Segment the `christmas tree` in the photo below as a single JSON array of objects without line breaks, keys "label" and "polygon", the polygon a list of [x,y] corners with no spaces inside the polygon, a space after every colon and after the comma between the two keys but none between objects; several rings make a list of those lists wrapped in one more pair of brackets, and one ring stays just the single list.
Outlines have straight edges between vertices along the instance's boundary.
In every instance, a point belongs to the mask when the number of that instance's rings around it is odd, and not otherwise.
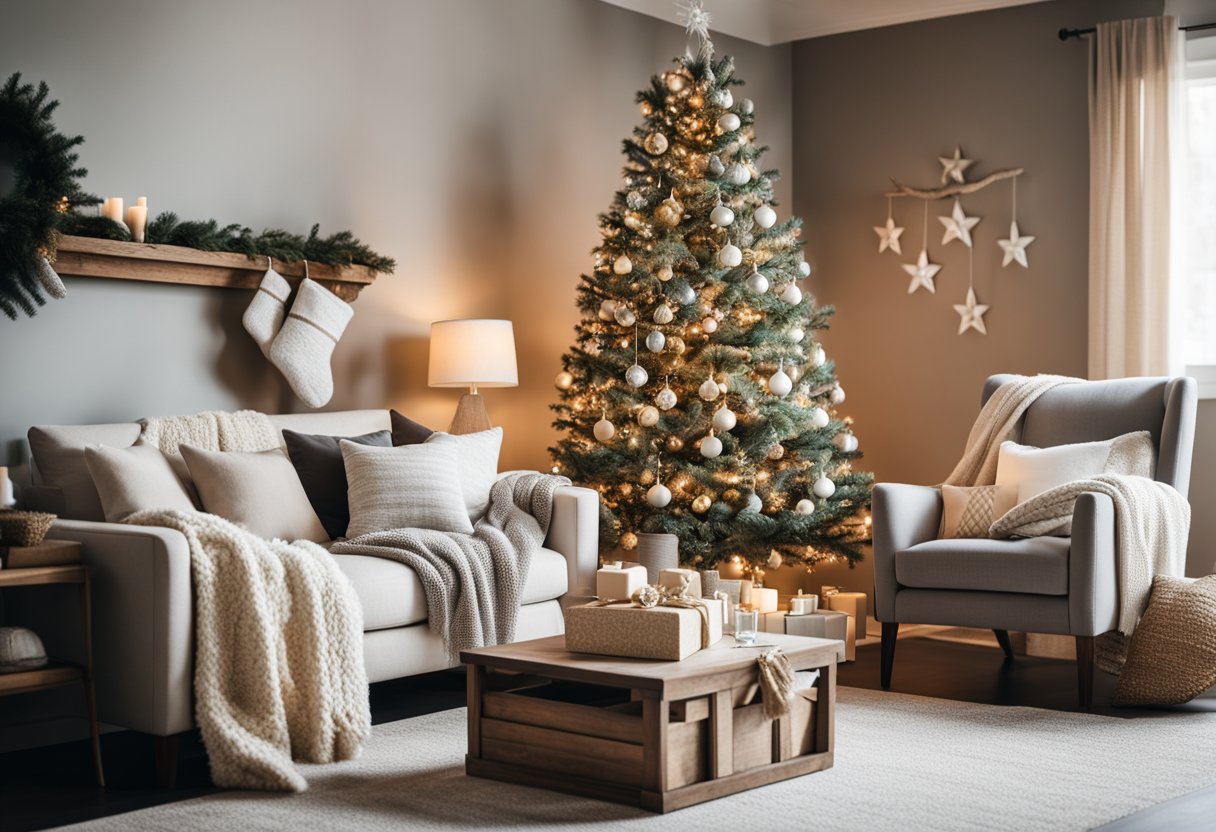
[{"label": "christmas tree", "polygon": [[811,271],[803,256],[799,218],[778,219],[772,192],[777,172],[758,165],[764,149],[753,142],[753,103],[731,91],[741,85],[729,56],[716,61],[705,30],[698,56],[686,55],[637,95],[644,120],[625,143],[624,186],[600,221],[602,242],[594,251],[594,272],[581,278],[577,301],[584,316],[555,383],[561,393],[554,425],[565,433],[552,450],[556,470],[601,492],[603,545],[633,549],[639,532],[678,534],[682,561],[706,568],[736,555],[753,564],[781,562],[810,565],[830,558],[856,562],[868,533],[866,513],[872,476],[851,469],[859,455],[850,422],[836,413],[845,396],[814,332],[826,328],[834,308],[819,305],[798,285]]}]

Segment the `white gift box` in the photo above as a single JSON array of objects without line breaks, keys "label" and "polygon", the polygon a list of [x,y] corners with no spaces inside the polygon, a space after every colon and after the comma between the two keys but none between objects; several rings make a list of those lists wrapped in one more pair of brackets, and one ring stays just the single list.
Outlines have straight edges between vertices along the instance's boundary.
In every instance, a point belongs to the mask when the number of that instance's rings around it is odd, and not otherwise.
[{"label": "white gift box", "polygon": [[659,585],[666,588],[677,590],[687,585],[686,595],[691,598],[702,598],[702,591],[701,576],[696,570],[681,568],[668,568],[660,570]]},{"label": "white gift box", "polygon": [[602,599],[613,599],[630,600],[633,592],[647,584],[647,572],[644,566],[632,564],[607,564],[597,571],[596,578],[596,596]]}]

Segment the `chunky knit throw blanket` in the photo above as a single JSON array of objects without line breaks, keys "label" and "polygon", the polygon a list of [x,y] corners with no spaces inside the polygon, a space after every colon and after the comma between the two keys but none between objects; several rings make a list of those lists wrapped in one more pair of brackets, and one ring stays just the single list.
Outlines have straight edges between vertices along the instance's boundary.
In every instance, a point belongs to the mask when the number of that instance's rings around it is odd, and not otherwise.
[{"label": "chunky knit throw blanket", "polygon": [[233,412],[208,411],[190,415],[150,418],[143,420],[139,443],[156,445],[164,454],[171,457],[179,455],[179,445],[184,444],[208,450],[231,451],[263,451],[282,446],[281,436],[266,415],[256,411],[245,410]]},{"label": "chunky knit throw blanket", "polygon": [[547,537],[555,489],[570,483],[567,478],[530,472],[514,472],[503,476],[492,488],[488,510],[470,535],[419,529],[397,529],[370,533],[332,545],[332,553],[375,556],[403,562],[419,576],[426,595],[429,629],[443,639],[449,661],[458,664],[460,650],[513,642],[522,594],[531,559]]},{"label": "chunky knit throw blanket", "polygon": [[135,514],[123,522],[176,529],[184,535],[189,545],[194,596],[196,650],[194,684],[197,720],[208,753],[213,781],[221,787],[299,792],[308,786],[292,762],[326,763],[355,758],[371,731],[367,679],[364,667],[361,606],[355,592],[326,549],[310,542],[267,541],[215,515],[154,510]]},{"label": "chunky knit throw blanket", "polygon": [[1116,572],[1119,590],[1118,632],[1127,636],[1133,632],[1146,605],[1154,575],[1180,576],[1184,573],[1191,508],[1186,499],[1170,485],[1139,476],[1107,474],[1090,479],[1077,480],[1049,490],[1019,505],[994,522],[990,529],[990,537],[1036,536],[1050,530],[1072,515],[1075,501],[1082,493],[1094,492],[1108,495],[1114,503],[1116,527]]}]

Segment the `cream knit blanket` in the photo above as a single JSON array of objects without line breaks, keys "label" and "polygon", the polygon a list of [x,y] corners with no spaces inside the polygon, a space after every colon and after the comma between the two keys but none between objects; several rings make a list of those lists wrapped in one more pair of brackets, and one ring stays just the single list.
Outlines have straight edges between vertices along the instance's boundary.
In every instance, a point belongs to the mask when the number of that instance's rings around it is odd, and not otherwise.
[{"label": "cream knit blanket", "polygon": [[208,411],[190,415],[150,418],[143,420],[139,443],[155,445],[168,457],[180,456],[179,445],[184,444],[208,450],[233,451],[262,451],[283,446],[280,435],[266,415],[256,411],[246,410],[233,412]]},{"label": "cream knit blanket", "polygon": [[326,763],[355,758],[370,733],[368,683],[364,667],[361,605],[352,587],[326,550],[312,542],[267,541],[215,515],[154,510],[135,514],[123,522],[176,529],[185,536],[189,546],[194,597],[196,647],[194,681],[197,719],[207,751],[213,780],[220,787],[302,792],[308,786],[292,762]]},{"label": "cream knit blanket", "polygon": [[513,642],[524,585],[533,555],[541,548],[548,532],[555,489],[570,484],[568,478],[529,472],[513,472],[500,478],[491,489],[489,508],[470,535],[419,529],[397,529],[370,533],[331,545],[332,553],[366,555],[396,560],[410,567],[420,578],[427,601],[428,623],[431,631],[443,639],[449,662],[458,665],[460,650]]},{"label": "cream knit blanket", "polygon": [[1180,576],[1184,573],[1190,518],[1190,503],[1171,486],[1145,477],[1107,473],[1091,479],[1078,480],[1049,490],[1019,505],[994,522],[990,529],[990,537],[1036,536],[1047,532],[1072,515],[1076,499],[1083,493],[1094,492],[1108,495],[1114,503],[1116,528],[1116,570],[1119,592],[1118,632],[1127,636],[1133,632],[1147,603],[1154,575]]}]

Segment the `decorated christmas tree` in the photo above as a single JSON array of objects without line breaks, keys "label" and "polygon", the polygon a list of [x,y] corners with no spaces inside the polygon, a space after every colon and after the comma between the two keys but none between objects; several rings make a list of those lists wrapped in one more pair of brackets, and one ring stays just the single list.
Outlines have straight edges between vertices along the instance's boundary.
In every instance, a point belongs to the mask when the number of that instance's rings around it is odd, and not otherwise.
[{"label": "decorated christmas tree", "polygon": [[603,545],[633,549],[641,532],[678,534],[682,561],[706,568],[735,555],[753,564],[783,562],[809,565],[831,559],[859,560],[872,477],[851,467],[860,454],[850,421],[837,413],[845,395],[814,333],[825,328],[834,308],[820,305],[799,284],[811,271],[802,254],[800,219],[779,217],[772,192],[777,171],[761,169],[753,131],[753,103],[735,92],[740,85],[730,56],[715,61],[705,27],[693,20],[689,30],[702,36],[698,55],[686,55],[637,95],[644,119],[625,143],[624,185],[600,220],[602,242],[594,251],[594,270],[581,278],[577,299],[583,316],[555,382],[561,394],[554,425],[565,433],[552,450],[556,470],[601,492]]}]

